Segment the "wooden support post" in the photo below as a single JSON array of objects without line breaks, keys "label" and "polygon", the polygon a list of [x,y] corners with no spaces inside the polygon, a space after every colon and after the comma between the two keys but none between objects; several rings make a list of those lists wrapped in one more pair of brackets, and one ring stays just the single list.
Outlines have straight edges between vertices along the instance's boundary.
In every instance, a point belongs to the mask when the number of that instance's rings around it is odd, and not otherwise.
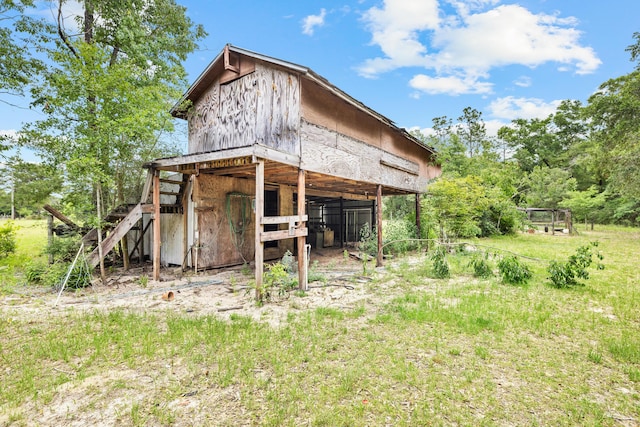
[{"label": "wooden support post", "polygon": [[254,258],[255,262],[255,283],[256,287],[255,296],[256,300],[260,300],[262,295],[264,252],[264,244],[260,238],[264,228],[262,221],[264,214],[264,160],[258,159],[256,164],[255,197],[255,254]]},{"label": "wooden support post", "polygon": [[142,265],[144,261],[145,252],[144,237],[145,232],[144,223],[144,216],[140,219],[139,224],[138,249],[139,260],[139,264]]},{"label": "wooden support post", "polygon": [[340,210],[339,214],[340,228],[340,232],[341,248],[344,248],[345,246],[346,241],[345,236],[345,231],[344,210],[344,201],[343,197],[340,197]]},{"label": "wooden support post", "polygon": [[153,252],[153,272],[154,280],[159,281],[160,279],[160,252],[161,248],[160,205],[160,184],[159,171],[155,171],[153,178]]},{"label": "wooden support post", "polygon": [[128,243],[128,238],[126,233],[125,235],[121,241],[121,245],[123,260],[123,268],[125,271],[129,270],[130,266],[129,252]]},{"label": "wooden support post", "polygon": [[191,181],[189,180],[184,184],[184,191],[181,202],[182,206],[183,224],[183,254],[182,258],[183,260],[182,267],[184,272],[185,267],[185,263],[189,252],[188,237],[188,229],[189,231],[188,222],[189,211],[188,207],[191,185]]},{"label": "wooden support post", "polygon": [[[297,237],[297,249],[299,284],[299,289],[303,290],[307,290],[307,283],[308,279],[307,268],[306,237]],[[298,173],[298,184],[297,215],[303,217],[306,213],[305,200],[306,202],[306,194],[305,190],[306,180],[305,171],[299,168]],[[299,228],[306,228],[306,223],[301,221],[299,224]]]},{"label": "wooden support post", "polygon": [[382,219],[382,185],[377,185],[376,210],[376,215],[377,237],[377,255],[376,266],[379,267],[383,265],[383,258]]},{"label": "wooden support post", "polygon": [[[47,226],[48,236],[48,244],[49,248],[53,248],[53,227],[54,219],[53,215],[49,214],[47,218],[48,228]],[[48,264],[53,264],[53,255],[51,251],[49,251],[48,260]]]},{"label": "wooden support post", "polygon": [[417,238],[420,239],[422,235],[421,234],[421,213],[420,194],[416,192],[415,197],[415,210],[416,220]]},{"label": "wooden support post", "polygon": [[551,213],[551,223],[552,235],[555,235],[555,210],[552,210]]}]

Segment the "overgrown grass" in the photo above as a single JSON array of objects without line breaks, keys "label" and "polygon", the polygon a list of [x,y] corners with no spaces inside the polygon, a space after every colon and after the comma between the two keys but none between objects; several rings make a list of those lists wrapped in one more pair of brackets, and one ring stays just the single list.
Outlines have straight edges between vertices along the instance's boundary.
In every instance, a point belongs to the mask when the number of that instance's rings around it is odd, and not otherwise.
[{"label": "overgrown grass", "polygon": [[[16,285],[25,283],[23,276],[23,272],[24,266],[33,261],[41,260],[46,261],[46,256],[42,253],[47,242],[46,220],[28,220],[20,219],[13,222],[17,229],[16,238],[17,247],[15,252],[4,259],[0,259],[0,294],[10,292]],[[0,224],[3,223],[9,220],[0,220]]]},{"label": "overgrown grass", "polygon": [[[421,256],[415,264],[404,258],[380,280],[396,280],[403,291],[400,296],[376,305],[373,312],[363,306],[347,311],[328,306],[291,316],[278,329],[239,315],[226,322],[211,316],[191,317],[178,315],[136,314],[122,311],[85,313],[24,319],[9,312],[0,319],[0,347],[1,363],[0,413],[16,424],[39,423],[39,415],[72,399],[76,406],[64,419],[71,424],[98,410],[108,414],[109,405],[119,405],[112,421],[125,425],[175,424],[179,425],[354,426],[377,425],[633,425],[640,422],[640,279],[636,264],[640,256],[640,231],[631,229],[607,228],[575,237],[526,235],[477,241],[496,254],[506,250],[546,261],[527,260],[534,274],[527,286],[507,286],[496,276],[485,279],[473,278],[468,255],[450,256],[451,279],[430,279],[429,257]],[[547,284],[545,267],[550,259],[566,259],[580,244],[599,239],[606,270],[593,272],[585,287],[558,290]],[[371,298],[384,298],[384,294],[373,292]]]}]

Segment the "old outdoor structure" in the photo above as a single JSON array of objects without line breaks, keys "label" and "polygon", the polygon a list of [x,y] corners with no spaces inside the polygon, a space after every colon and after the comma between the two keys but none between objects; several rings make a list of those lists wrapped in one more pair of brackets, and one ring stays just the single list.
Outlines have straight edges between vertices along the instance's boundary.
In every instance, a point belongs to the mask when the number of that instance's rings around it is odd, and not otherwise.
[{"label": "old outdoor structure", "polygon": [[[255,262],[255,279],[258,290],[262,284],[263,261],[280,257],[288,250],[297,255],[300,287],[306,287],[307,252],[310,248],[345,245],[359,240],[360,229],[366,224],[375,225],[378,231],[378,263],[382,261],[381,204],[383,195],[416,195],[416,209],[419,210],[418,196],[426,190],[428,182],[441,173],[434,161],[434,151],[386,118],[357,101],[308,68],[227,45],[199,77],[172,110],[173,116],[188,120],[188,155],[156,160],[147,164],[149,175],[141,201],[110,234],[103,244],[104,254],[128,233],[129,252],[153,258],[154,278],[159,281],[161,265],[179,265],[196,269],[211,268]],[[95,250],[90,262],[95,266],[99,259]]]}]

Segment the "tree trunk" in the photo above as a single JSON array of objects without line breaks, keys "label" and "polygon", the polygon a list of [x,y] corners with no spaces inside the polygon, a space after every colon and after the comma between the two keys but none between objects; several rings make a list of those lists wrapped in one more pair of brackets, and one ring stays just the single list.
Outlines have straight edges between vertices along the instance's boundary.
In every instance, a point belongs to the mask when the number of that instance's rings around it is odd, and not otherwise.
[{"label": "tree trunk", "polygon": [[106,274],[104,264],[104,256],[102,248],[102,202],[101,198],[102,189],[101,184],[98,180],[96,192],[97,216],[98,223],[97,228],[98,250],[101,281],[102,281],[103,285],[107,284],[106,278]]}]

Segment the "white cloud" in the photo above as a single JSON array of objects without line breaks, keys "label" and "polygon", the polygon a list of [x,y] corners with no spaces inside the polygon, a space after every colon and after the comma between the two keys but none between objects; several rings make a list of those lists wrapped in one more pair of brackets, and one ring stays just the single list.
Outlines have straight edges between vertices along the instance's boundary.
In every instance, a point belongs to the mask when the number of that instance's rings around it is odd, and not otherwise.
[{"label": "white cloud", "polygon": [[516,86],[523,87],[530,87],[532,83],[532,79],[530,77],[526,76],[521,76],[513,82]]},{"label": "white cloud", "polygon": [[311,36],[313,35],[316,27],[322,27],[325,22],[326,13],[326,9],[322,8],[319,15],[310,15],[304,18],[302,23],[303,29],[303,34]]},{"label": "white cloud", "polygon": [[545,118],[556,112],[557,108],[560,104],[562,100],[555,100],[550,102],[546,102],[537,98],[518,98],[510,96],[509,97],[499,98],[495,100],[489,105],[488,110],[491,115],[499,119],[512,120],[519,118],[527,119],[540,118]]},{"label": "white cloud", "polygon": [[456,9],[459,15],[463,16],[467,16],[471,12],[475,10],[481,10],[488,5],[493,5],[497,4],[501,0],[445,0],[450,4]]},{"label": "white cloud", "polygon": [[369,59],[358,69],[361,74],[368,77],[373,77],[377,74],[400,67],[409,66],[427,66],[426,56],[427,48],[419,41],[419,32],[427,30],[435,30],[439,24],[439,13],[437,0],[424,0],[420,1],[402,0],[385,0],[383,8],[373,7],[363,14],[363,18],[372,34],[372,44],[378,45],[386,57]]},{"label": "white cloud", "polygon": [[446,94],[455,96],[465,94],[487,94],[492,92],[493,84],[486,82],[480,82],[475,78],[470,76],[460,77],[455,76],[433,77],[422,74],[417,74],[410,80],[409,85],[413,88],[429,94]]},{"label": "white cloud", "polygon": [[12,129],[7,129],[9,130],[0,130],[0,137],[9,139],[14,140],[17,138],[18,134],[18,133],[16,130]]},{"label": "white cloud", "polygon": [[461,69],[485,72],[494,67],[517,64],[532,67],[548,62],[556,62],[564,66],[574,65],[578,74],[592,73],[601,63],[592,48],[580,46],[579,41],[581,33],[570,25],[577,25],[573,18],[564,19],[549,15],[536,15],[519,5],[503,5],[486,12],[470,15],[465,19],[464,26],[454,26],[439,29],[434,35],[433,45],[440,49],[435,59],[437,69]]},{"label": "white cloud", "polygon": [[[383,7],[371,7],[362,16],[371,34],[371,43],[380,47],[384,56],[367,59],[357,68],[360,74],[368,78],[402,67],[421,67],[433,73],[430,78],[423,73],[413,78],[411,86],[429,93],[444,93],[437,88],[449,87],[452,94],[471,93],[488,93],[491,87],[490,83],[478,81],[478,75],[487,79],[492,68],[513,65],[520,65],[532,68],[550,62],[557,63],[560,71],[573,70],[578,74],[593,73],[601,63],[593,49],[580,44],[581,32],[576,29],[578,22],[574,17],[562,18],[557,15],[535,14],[521,6],[515,4],[495,6],[499,0],[442,0],[453,6],[455,13],[446,15],[439,6],[438,0],[384,0]],[[521,85],[531,84],[527,79],[520,79],[514,84]]]}]

